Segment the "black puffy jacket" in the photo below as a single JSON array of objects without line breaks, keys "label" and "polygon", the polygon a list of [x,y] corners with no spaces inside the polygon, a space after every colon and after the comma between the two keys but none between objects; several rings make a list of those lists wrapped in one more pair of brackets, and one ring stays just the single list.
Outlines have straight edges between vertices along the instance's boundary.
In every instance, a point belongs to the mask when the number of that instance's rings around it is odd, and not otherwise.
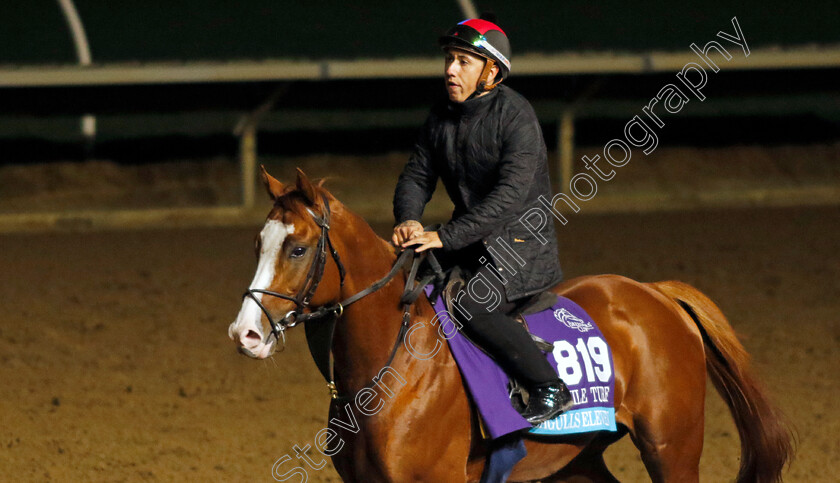
[{"label": "black puffy jacket", "polygon": [[432,196],[440,177],[455,208],[452,218],[438,232],[445,252],[476,253],[476,244],[484,246],[506,279],[506,296],[511,300],[536,293],[554,285],[562,279],[553,219],[551,214],[534,235],[519,219],[535,207],[549,213],[538,197],[552,198],[545,143],[536,115],[526,99],[506,86],[502,85],[489,93],[461,103],[443,102],[433,107],[420,134],[413,153],[399,178],[394,195],[394,215],[397,224],[407,220],[420,220],[425,206]]}]

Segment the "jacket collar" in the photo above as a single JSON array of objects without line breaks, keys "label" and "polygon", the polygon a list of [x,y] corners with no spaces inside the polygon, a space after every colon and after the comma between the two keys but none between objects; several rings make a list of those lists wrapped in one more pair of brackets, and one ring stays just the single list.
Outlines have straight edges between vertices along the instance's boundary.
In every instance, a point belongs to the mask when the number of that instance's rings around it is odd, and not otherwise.
[{"label": "jacket collar", "polygon": [[478,112],[487,108],[492,102],[504,86],[499,86],[488,93],[482,96],[475,97],[461,103],[457,103],[450,101],[447,102],[448,110],[454,114],[460,116],[470,116]]}]

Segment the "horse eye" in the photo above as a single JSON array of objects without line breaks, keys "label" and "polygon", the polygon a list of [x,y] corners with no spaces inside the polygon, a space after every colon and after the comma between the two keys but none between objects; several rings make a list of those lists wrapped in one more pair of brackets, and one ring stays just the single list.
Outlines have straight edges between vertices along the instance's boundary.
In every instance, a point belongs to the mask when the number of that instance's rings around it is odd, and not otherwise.
[{"label": "horse eye", "polygon": [[303,256],[306,252],[306,247],[297,247],[292,250],[291,254],[291,258],[299,258]]}]

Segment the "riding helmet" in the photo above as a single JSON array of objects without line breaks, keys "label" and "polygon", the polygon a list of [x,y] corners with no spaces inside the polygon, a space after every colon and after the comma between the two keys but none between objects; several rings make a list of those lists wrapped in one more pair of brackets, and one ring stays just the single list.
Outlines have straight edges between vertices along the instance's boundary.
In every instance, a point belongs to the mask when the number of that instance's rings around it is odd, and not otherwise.
[{"label": "riding helmet", "polygon": [[499,66],[501,77],[494,85],[499,83],[509,75],[511,67],[510,58],[510,44],[507,36],[501,28],[493,22],[481,18],[465,20],[459,23],[438,39],[442,48],[455,47],[469,51],[492,61]]}]

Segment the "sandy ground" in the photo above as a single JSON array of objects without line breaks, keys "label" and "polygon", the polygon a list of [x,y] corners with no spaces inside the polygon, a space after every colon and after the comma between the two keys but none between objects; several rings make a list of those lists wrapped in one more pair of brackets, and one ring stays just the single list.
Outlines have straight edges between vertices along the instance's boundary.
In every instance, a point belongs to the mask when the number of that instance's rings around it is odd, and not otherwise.
[{"label": "sandy ground", "polygon": [[[0,481],[271,481],[271,465],[298,444],[307,444],[325,424],[328,393],[307,353],[302,331],[292,331],[287,350],[268,361],[253,361],[237,354],[226,333],[255,267],[251,244],[258,227],[0,235],[0,383]],[[741,336],[769,393],[798,428],[799,456],[784,476],[787,482],[836,482],[835,465],[840,459],[840,423],[835,412],[840,391],[840,325],[838,321],[840,208],[834,207],[712,210],[616,215],[579,214],[560,230],[561,257],[568,276],[613,272],[644,281],[679,279],[695,285],[716,300]],[[709,388],[702,481],[733,481],[738,463],[738,435],[720,398]],[[608,463],[620,481],[648,481],[633,446],[627,437],[608,452]],[[353,197],[351,207],[388,213],[389,198]],[[368,195],[365,186],[337,178],[331,182],[341,198],[355,191]],[[309,473],[311,482],[339,481],[329,466]],[[315,172],[328,169],[326,161],[309,166]],[[379,222],[374,228],[383,235],[391,225]]]},{"label": "sandy ground", "polygon": [[[46,235],[6,235],[0,238],[1,294],[4,312],[0,321],[0,446],[0,475],[11,481],[271,481],[272,462],[291,451],[292,444],[308,442],[325,423],[328,396],[304,348],[303,334],[293,333],[287,351],[264,363],[238,356],[225,334],[254,266],[251,251],[254,229],[183,230]],[[837,314],[840,273],[840,259],[836,252],[840,209],[828,208],[581,217],[563,231],[563,259],[570,275],[611,272],[646,280],[678,278],[699,286],[717,300],[741,335],[769,392],[795,423],[800,433],[799,457],[786,476],[786,481],[834,481],[833,463],[840,459],[836,410],[840,333]],[[702,469],[703,481],[729,481],[734,476],[738,457],[737,435],[719,398],[712,394],[707,400],[706,442]],[[646,481],[632,446],[625,442],[609,454],[611,467],[622,481]],[[331,469],[310,473],[311,481],[338,481]]]}]

